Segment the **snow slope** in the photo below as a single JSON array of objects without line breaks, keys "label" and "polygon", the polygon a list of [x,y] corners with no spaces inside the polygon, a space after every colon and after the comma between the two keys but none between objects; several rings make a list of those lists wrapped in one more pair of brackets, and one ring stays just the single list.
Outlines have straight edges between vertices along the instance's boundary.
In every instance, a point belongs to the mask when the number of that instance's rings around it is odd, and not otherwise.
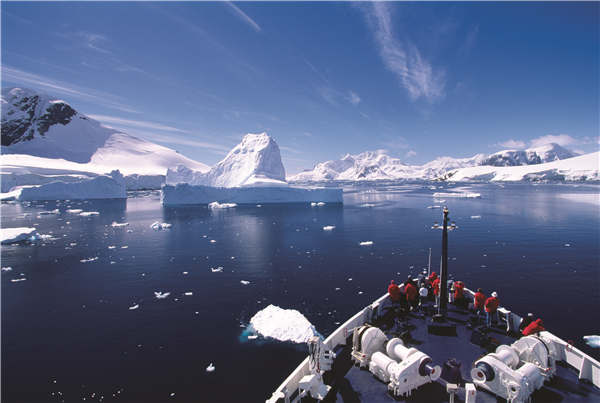
[{"label": "snow slope", "polygon": [[479,166],[457,169],[447,173],[441,178],[451,181],[535,181],[539,180],[562,181],[596,181],[600,180],[600,152],[596,152],[561,160],[557,160],[546,163],[531,165],[498,167],[492,166]]},{"label": "snow slope", "polygon": [[513,166],[537,164],[575,157],[578,154],[566,149],[555,143],[550,143],[541,146],[524,150],[504,150],[490,155],[479,165],[506,166]]},{"label": "snow slope", "polygon": [[118,169],[124,174],[165,175],[167,168],[181,164],[199,171],[208,171],[208,166],[185,157],[173,150],[129,135],[105,126],[73,109],[70,105],[63,101],[28,89],[14,88],[2,89],[2,154],[1,161],[4,172],[12,172],[7,167],[28,167],[31,174],[35,168],[54,168],[75,173],[88,172],[99,174]]},{"label": "snow slope", "polygon": [[244,136],[240,144],[233,148],[224,159],[214,166],[206,173],[195,171],[186,166],[178,166],[173,169],[168,169],[166,183],[172,185],[180,183],[187,183],[193,185],[198,185],[231,188],[231,187],[286,186],[285,173],[278,145],[267,133],[254,134],[249,133]]}]

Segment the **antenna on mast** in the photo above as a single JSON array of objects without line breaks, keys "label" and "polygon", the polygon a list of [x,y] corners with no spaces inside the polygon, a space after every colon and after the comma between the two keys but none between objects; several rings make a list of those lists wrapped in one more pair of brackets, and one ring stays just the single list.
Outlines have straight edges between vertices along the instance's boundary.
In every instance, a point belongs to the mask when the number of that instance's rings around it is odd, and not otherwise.
[{"label": "antenna on mast", "polygon": [[428,277],[430,276],[431,272],[431,248],[429,248],[428,266]]}]

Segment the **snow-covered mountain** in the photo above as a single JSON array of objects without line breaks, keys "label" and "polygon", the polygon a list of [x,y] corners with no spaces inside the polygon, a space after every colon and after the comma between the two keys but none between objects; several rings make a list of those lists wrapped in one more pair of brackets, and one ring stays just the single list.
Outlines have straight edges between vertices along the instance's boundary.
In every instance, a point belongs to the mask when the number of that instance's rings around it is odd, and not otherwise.
[{"label": "snow-covered mountain", "polygon": [[447,172],[441,179],[452,181],[540,181],[544,180],[553,181],[600,181],[600,152],[594,152],[575,157],[538,164],[515,166],[505,166],[499,167],[487,165],[476,166],[458,169]]},{"label": "snow-covered mountain", "polygon": [[538,164],[571,158],[577,155],[577,154],[555,143],[550,143],[545,145],[524,150],[504,150],[490,155],[482,161],[480,165],[503,166],[513,166]]},{"label": "snow-covered mountain", "polygon": [[208,166],[183,156],[171,149],[140,139],[105,126],[94,120],[78,112],[64,101],[29,89],[15,88],[2,89],[1,103],[2,107],[1,125],[2,161],[3,171],[5,166],[18,165],[43,169],[54,167],[65,169],[65,161],[71,162],[70,166],[76,171],[104,173],[117,169],[126,174],[165,175],[167,168],[182,164],[198,171],[208,171]]},{"label": "snow-covered mountain", "polygon": [[569,159],[578,155],[556,144],[552,143],[546,145],[521,151],[517,150],[505,150],[490,155],[480,154],[467,158],[440,157],[423,165],[407,165],[397,158],[391,157],[381,150],[372,152],[365,152],[355,155],[345,155],[342,159],[318,163],[313,169],[299,173],[288,178],[289,182],[317,182],[337,180],[344,181],[395,180],[403,179],[412,180],[433,180],[444,176],[449,172],[457,169],[481,166],[512,166],[541,164],[558,160]]},{"label": "snow-covered mountain", "polygon": [[272,186],[286,186],[285,171],[281,159],[280,151],[276,142],[266,133],[254,134],[249,133],[245,135],[240,143],[230,151],[226,157],[207,172],[198,172],[181,165],[167,171],[166,183],[170,185],[175,185],[179,183],[187,183],[193,185],[200,185],[216,187],[249,187]]}]

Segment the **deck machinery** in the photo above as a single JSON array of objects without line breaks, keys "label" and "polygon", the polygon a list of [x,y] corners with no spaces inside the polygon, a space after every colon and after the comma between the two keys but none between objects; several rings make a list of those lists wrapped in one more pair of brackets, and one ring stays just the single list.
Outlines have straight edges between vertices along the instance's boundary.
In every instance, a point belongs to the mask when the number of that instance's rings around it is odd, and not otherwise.
[{"label": "deck machinery", "polygon": [[[437,306],[425,304],[418,310],[398,309],[386,293],[349,319],[324,340],[314,336],[309,342],[309,356],[287,377],[266,403],[288,403],[317,401],[336,402],[384,402],[402,400],[414,402],[508,402],[513,403],[536,402],[600,402],[600,363],[550,332],[544,331],[522,338],[519,329],[524,318],[504,307],[498,309],[500,321],[489,328],[483,326],[482,319],[471,310],[448,303],[453,299],[448,294],[447,246],[448,231],[457,227],[449,223],[448,210],[443,208],[440,302]],[[472,302],[474,293],[465,287],[465,297]]]}]

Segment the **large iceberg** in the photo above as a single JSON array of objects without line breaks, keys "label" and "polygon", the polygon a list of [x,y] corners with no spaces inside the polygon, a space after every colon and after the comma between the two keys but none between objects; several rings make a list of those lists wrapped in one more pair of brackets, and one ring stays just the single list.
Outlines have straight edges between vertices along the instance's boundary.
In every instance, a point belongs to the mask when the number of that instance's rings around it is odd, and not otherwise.
[{"label": "large iceberg", "polygon": [[282,163],[279,148],[275,141],[265,133],[259,134],[247,134],[239,144],[221,161],[205,173],[193,170],[181,165],[167,171],[166,185],[162,187],[161,199],[164,205],[208,204],[212,202],[245,204],[268,203],[305,203],[316,202],[343,203],[342,189],[330,188],[312,188],[290,187],[285,180],[285,170]]},{"label": "large iceberg", "polygon": [[281,341],[291,341],[295,343],[304,343],[314,336],[320,336],[313,325],[299,311],[291,309],[283,309],[274,305],[270,305],[255,314],[250,320],[250,324],[253,329],[264,337],[269,337]]},{"label": "large iceberg", "polygon": [[88,199],[122,199],[127,197],[125,182],[123,177],[119,171],[114,171],[109,175],[101,175],[91,179],[83,179],[77,182],[71,182],[57,181],[35,186],[23,187],[2,195],[2,199],[14,198],[21,201],[44,200],[65,200]]}]

